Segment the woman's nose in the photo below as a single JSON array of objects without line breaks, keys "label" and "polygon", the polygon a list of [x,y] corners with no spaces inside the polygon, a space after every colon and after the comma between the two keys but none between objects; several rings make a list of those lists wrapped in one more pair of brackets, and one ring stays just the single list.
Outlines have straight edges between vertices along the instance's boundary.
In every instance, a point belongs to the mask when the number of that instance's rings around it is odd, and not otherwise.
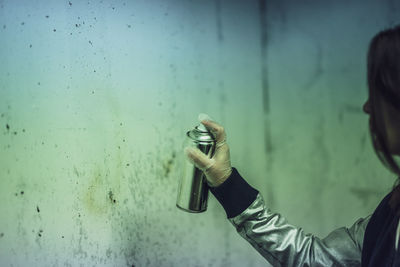
[{"label": "woman's nose", "polygon": [[372,113],[371,112],[370,102],[369,99],[364,103],[363,107],[363,111],[368,114]]}]

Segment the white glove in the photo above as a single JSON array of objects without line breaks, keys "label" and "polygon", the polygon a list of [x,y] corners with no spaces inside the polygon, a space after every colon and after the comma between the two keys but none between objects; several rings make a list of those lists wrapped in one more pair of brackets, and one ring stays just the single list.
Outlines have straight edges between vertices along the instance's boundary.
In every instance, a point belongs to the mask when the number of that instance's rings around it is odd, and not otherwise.
[{"label": "white glove", "polygon": [[226,142],[226,135],[223,127],[215,122],[210,120],[208,116],[204,117],[204,114],[200,114],[199,117],[200,122],[215,136],[216,140],[216,149],[214,154],[212,158],[210,158],[205,154],[197,148],[193,147],[185,147],[185,153],[188,159],[199,169],[203,171],[206,177],[208,185],[212,187],[216,187],[220,185],[227,179],[228,179],[232,172],[232,169],[230,161],[230,157],[229,148]]}]

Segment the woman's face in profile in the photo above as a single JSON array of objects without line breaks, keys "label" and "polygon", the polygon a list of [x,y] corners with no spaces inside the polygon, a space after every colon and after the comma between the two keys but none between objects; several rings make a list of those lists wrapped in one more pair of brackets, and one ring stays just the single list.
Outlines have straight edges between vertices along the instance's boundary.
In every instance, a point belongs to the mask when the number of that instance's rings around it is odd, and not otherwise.
[{"label": "woman's face in profile", "polygon": [[[388,148],[391,154],[400,156],[400,111],[396,110],[391,104],[382,99],[382,112],[385,128],[388,138]],[[363,106],[364,113],[371,114],[371,108],[369,98]],[[370,121],[370,129],[371,127],[371,119]],[[376,147],[379,149],[379,146]]]}]

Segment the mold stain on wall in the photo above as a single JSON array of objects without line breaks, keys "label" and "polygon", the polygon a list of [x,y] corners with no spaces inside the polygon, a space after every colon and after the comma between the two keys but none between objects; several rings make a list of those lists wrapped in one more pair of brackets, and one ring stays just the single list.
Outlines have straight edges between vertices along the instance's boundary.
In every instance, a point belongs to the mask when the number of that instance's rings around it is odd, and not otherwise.
[{"label": "mold stain on wall", "polygon": [[174,151],[173,151],[168,159],[164,160],[163,164],[163,168],[164,172],[163,171],[164,177],[168,177],[173,167],[176,156],[176,152]]},{"label": "mold stain on wall", "polygon": [[91,213],[95,215],[103,215],[107,213],[108,207],[108,187],[105,180],[104,174],[100,168],[96,167],[91,175],[88,187],[87,187],[83,200],[85,208]]}]

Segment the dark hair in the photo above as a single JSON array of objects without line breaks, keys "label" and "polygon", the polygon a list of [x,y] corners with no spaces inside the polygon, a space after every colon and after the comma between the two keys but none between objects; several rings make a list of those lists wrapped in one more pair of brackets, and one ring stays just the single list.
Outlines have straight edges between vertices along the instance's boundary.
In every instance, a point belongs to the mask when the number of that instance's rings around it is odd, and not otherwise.
[{"label": "dark hair", "polygon": [[398,176],[398,178],[393,188],[391,198],[389,202],[392,208],[396,213],[400,214],[400,168],[389,151],[388,146],[388,140],[383,119],[382,110],[382,100],[396,108],[400,113],[400,25],[398,25],[382,31],[375,35],[371,41],[369,46],[367,67],[368,73],[369,98],[371,109],[371,138],[373,145],[375,151],[382,163]]}]

